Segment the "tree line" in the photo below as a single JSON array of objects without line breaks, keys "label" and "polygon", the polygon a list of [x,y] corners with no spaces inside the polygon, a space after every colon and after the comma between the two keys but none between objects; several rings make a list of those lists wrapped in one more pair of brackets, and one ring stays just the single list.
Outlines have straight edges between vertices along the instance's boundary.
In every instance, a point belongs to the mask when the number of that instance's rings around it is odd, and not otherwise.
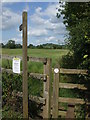
[{"label": "tree line", "polygon": [[[38,49],[63,49],[67,48],[66,45],[60,45],[51,43],[47,43],[45,44],[41,44],[36,46],[32,44],[30,44],[26,47],[33,49],[37,48]],[[20,44],[16,44],[14,40],[9,40],[6,44],[0,43],[0,46],[3,48],[7,48],[11,49],[22,48],[22,45]]]}]

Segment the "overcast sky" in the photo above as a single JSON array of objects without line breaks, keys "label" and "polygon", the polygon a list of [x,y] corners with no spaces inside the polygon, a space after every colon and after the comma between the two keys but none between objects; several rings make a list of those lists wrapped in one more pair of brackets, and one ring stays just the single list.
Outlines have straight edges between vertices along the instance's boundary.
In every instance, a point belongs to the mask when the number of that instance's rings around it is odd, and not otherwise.
[{"label": "overcast sky", "polygon": [[63,23],[63,19],[62,15],[58,20],[56,16],[57,11],[56,7],[57,9],[59,7],[59,3],[51,2],[9,2],[3,2],[2,7],[2,28],[0,26],[0,29],[2,29],[2,38],[2,42],[5,43],[10,39],[15,40],[16,43],[18,43],[22,44],[22,32],[19,31],[19,26],[22,22],[22,13],[24,10],[28,12],[28,44],[33,44],[35,45],[47,43],[54,43],[58,44],[58,40],[62,45],[64,42],[65,36],[67,32],[66,31],[65,25]]}]

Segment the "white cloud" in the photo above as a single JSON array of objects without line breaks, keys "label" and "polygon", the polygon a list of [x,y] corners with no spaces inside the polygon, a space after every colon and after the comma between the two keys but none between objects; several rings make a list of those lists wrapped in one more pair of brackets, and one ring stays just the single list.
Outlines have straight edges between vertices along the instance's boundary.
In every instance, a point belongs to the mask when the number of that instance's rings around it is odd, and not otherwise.
[{"label": "white cloud", "polygon": [[49,36],[51,37],[45,38],[46,43],[47,42],[52,42],[50,41],[57,39],[53,36]]},{"label": "white cloud", "polygon": [[21,37],[22,39],[22,32],[19,32],[18,37]]},{"label": "white cloud", "polygon": [[20,14],[14,12],[9,9],[8,9],[4,7],[2,13],[2,29],[4,29],[4,30],[13,28],[13,29],[18,25],[19,26],[21,21],[21,17]]},{"label": "white cloud", "polygon": [[[34,23],[32,24],[34,28],[35,29],[31,29],[31,34],[29,30],[29,35],[33,36],[31,37],[39,36],[39,40],[36,41],[36,44],[39,44],[45,42],[47,43],[50,42],[48,43],[53,42],[51,43],[55,42],[58,43],[58,39],[62,38],[61,39],[60,42],[62,43],[64,41],[64,37],[60,37],[63,36],[66,34],[65,24],[64,26],[63,21],[63,16],[62,16],[58,19],[56,16],[56,14],[58,10],[55,8],[58,8],[58,3],[54,3],[56,4],[49,4],[47,8],[44,10],[40,7],[37,7],[34,14],[30,16],[31,23]],[[51,37],[47,37],[46,35],[50,36],[50,35],[53,35],[53,37],[51,36]],[[42,37],[40,39],[40,35],[41,36],[43,36],[43,38]],[[60,36],[59,38],[56,36]],[[43,39],[43,41],[41,40]]]},{"label": "white cloud", "polygon": [[46,20],[41,17],[36,13],[34,14],[30,17],[30,20],[36,25],[40,25],[44,23],[45,21]]},{"label": "white cloud", "polygon": [[36,37],[34,36],[42,36],[47,35],[47,30],[46,29],[34,28],[30,28],[29,33],[28,31],[28,35]]},{"label": "white cloud", "polygon": [[35,8],[37,9],[35,10],[37,14],[41,15],[41,12],[42,8],[41,7],[37,7],[39,8]]},{"label": "white cloud", "polygon": [[[30,18],[31,21],[36,25],[43,25],[43,27],[48,28],[55,29],[59,26],[65,27],[63,23],[62,22],[62,17],[59,18],[59,20],[56,16],[56,15],[58,11],[56,8],[58,8],[59,4],[58,3],[56,4],[50,4],[43,12],[41,7],[36,8],[35,12]],[[47,20],[44,16],[47,16],[48,18]]]},{"label": "white cloud", "polygon": [[22,44],[22,39],[20,37],[16,36],[17,37],[11,37],[11,36],[6,40],[1,41],[5,44],[9,41],[7,40],[14,40],[16,44]]},{"label": "white cloud", "polygon": [[[58,43],[57,40],[58,39],[54,36],[50,36],[48,37],[44,37],[42,40],[41,38],[37,40],[36,39],[36,44],[41,45],[39,44],[51,43]],[[33,42],[33,44],[34,44],[34,43]]]},{"label": "white cloud", "polygon": [[47,8],[43,11],[41,7],[37,7],[35,11],[36,13],[37,14],[41,16],[50,16],[48,17],[52,16],[50,17],[55,16],[57,15],[55,14],[59,11],[58,10],[57,8],[59,7],[59,4],[57,3],[52,4],[50,3]]},{"label": "white cloud", "polygon": [[[34,13],[30,16],[28,17],[30,25],[27,27],[29,27],[28,34],[28,42],[29,40],[31,44],[32,43],[32,39],[34,43],[32,44],[39,44],[51,42],[54,43],[56,42],[57,44],[58,36],[62,34],[63,35],[64,35],[66,30],[65,31],[65,27],[63,23],[62,22],[62,18],[61,16],[58,20],[56,16],[58,4],[54,3],[55,4],[49,4],[46,9],[44,9],[40,6],[36,8]],[[12,28],[15,29],[16,29],[16,26],[20,27],[18,26],[21,24],[21,20],[22,18],[20,14],[21,13],[13,12],[11,9],[3,7],[3,28],[4,30],[8,30]],[[12,39],[19,43],[21,40],[22,32],[20,33],[14,37],[12,37]],[[24,10],[29,11],[29,7],[28,4],[27,4],[24,9]],[[29,39],[30,37],[30,41]]]},{"label": "white cloud", "polygon": [[46,15],[50,17],[51,15],[51,17],[54,16],[55,18],[57,11],[58,13],[58,9],[56,9],[60,6],[59,5],[58,3],[54,4],[56,3],[52,4],[50,4],[44,12],[43,14]]},{"label": "white cloud", "polygon": [[16,37],[17,38],[10,38],[10,39],[15,41],[15,43],[20,43],[21,41],[21,39]]}]

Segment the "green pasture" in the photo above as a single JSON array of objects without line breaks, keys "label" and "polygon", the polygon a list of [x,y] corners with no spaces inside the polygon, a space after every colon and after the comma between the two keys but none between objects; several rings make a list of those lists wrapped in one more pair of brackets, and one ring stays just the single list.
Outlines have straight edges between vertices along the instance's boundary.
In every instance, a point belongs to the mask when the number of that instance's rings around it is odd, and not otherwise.
[{"label": "green pasture", "polygon": [[[35,57],[43,57],[52,58],[53,62],[54,64],[57,59],[62,57],[62,56],[67,54],[69,50],[67,49],[28,49],[28,56]],[[14,55],[18,56],[22,56],[22,49],[2,49],[2,54],[16,56]]]},{"label": "green pasture", "polygon": [[[62,57],[62,56],[67,54],[69,50],[67,49],[28,49],[28,56],[35,57],[48,58],[52,58],[52,67],[54,67],[58,60],[59,58],[59,61]],[[22,49],[2,49],[2,55],[19,56],[22,56]],[[40,67],[41,65],[42,64],[34,63],[28,63],[28,67],[31,69],[32,67],[32,71],[33,69],[37,71],[36,69],[37,69],[36,66],[38,65],[38,68],[39,68],[39,65],[40,64]],[[6,61],[4,60],[3,59],[2,63],[5,64],[7,63],[3,61]],[[31,64],[31,68],[30,67]],[[38,70],[41,70],[39,69]]]}]

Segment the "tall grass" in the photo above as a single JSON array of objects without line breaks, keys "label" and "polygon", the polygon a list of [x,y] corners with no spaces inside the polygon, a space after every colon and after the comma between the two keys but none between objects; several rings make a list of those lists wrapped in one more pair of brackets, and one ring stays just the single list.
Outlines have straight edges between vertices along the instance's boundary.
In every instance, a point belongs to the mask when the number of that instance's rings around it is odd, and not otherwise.
[{"label": "tall grass", "polygon": [[[28,49],[28,56],[35,57],[51,58],[52,58],[52,66],[54,67],[56,63],[58,60],[59,57],[61,59],[63,55],[66,55],[67,54],[69,50],[67,49]],[[18,56],[22,56],[22,49],[2,49],[2,54],[5,55]]]}]

